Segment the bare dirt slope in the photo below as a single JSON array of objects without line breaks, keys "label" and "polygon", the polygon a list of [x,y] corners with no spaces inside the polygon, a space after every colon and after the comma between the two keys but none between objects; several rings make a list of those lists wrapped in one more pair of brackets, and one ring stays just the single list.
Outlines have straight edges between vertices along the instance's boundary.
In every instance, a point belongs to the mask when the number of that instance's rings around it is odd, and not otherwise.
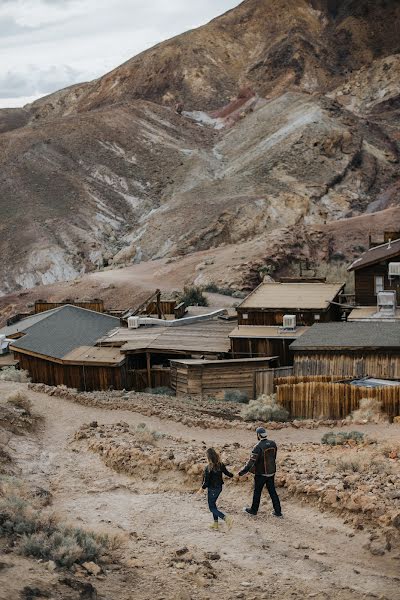
[{"label": "bare dirt slope", "polygon": [[[158,430],[163,429],[185,441],[204,439],[220,447],[226,441],[231,442],[229,432],[217,430],[199,431],[133,413],[83,407],[54,397],[28,392],[36,411],[45,418],[39,437],[29,436],[14,439],[14,452],[18,465],[26,479],[51,491],[54,509],[67,520],[89,528],[123,534],[122,560],[102,578],[90,578],[102,599],[198,598],[205,599],[217,596],[222,599],[241,598],[313,598],[343,600],[380,597],[395,600],[398,588],[396,561],[387,557],[372,556],[361,548],[368,537],[363,531],[355,532],[337,517],[300,503],[283,492],[284,520],[273,519],[269,513],[269,503],[265,500],[258,518],[252,521],[239,513],[250,496],[250,486],[228,482],[220,505],[237,517],[232,531],[214,532],[207,529],[210,519],[204,499],[193,495],[180,478],[170,475],[169,491],[163,492],[163,486],[139,473],[132,477],[118,474],[106,467],[99,458],[72,438],[82,424],[97,419],[99,423],[115,423],[122,420],[135,426],[142,419]],[[0,598],[15,600],[23,586],[52,590],[58,575],[47,572],[38,565],[12,555],[2,555],[1,562],[11,567],[0,569]],[[26,386],[4,383],[1,387],[2,394]],[[176,551],[187,546],[190,561],[177,557]],[[253,435],[243,432],[241,442],[251,447]],[[219,555],[219,560],[210,560],[208,552]],[[285,432],[288,441],[293,432]],[[305,439],[314,432],[305,431]]]},{"label": "bare dirt slope", "polygon": [[[227,272],[228,283],[235,283],[235,269],[242,269],[244,282],[254,284],[254,262],[267,260],[284,268],[301,254],[314,256],[314,268],[345,261],[330,251],[332,242],[323,225],[398,207],[399,113],[399,4],[393,0],[383,2],[308,0],[247,0],[238,7],[205,26],[156,46],[96,81],[62,90],[21,109],[0,111],[0,168],[1,172],[0,221],[0,294],[71,279],[104,265],[124,265],[218,248],[226,244],[253,244],[253,260],[244,267],[239,258]],[[366,241],[370,221],[366,221],[364,241],[347,249],[352,259]],[[185,111],[179,117],[174,111],[176,101],[183,101]],[[313,243],[314,228],[322,228],[317,244]],[[354,239],[351,228],[346,241]],[[325,249],[316,255],[315,247]]]}]

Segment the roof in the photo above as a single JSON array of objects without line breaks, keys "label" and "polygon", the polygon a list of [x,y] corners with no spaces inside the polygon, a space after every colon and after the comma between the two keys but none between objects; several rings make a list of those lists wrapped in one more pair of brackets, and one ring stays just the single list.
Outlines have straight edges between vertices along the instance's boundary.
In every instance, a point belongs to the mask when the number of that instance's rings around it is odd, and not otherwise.
[{"label": "roof", "polygon": [[233,338],[274,339],[272,338],[283,339],[295,339],[302,335],[309,328],[304,326],[298,327],[293,331],[284,330],[282,327],[266,326],[249,326],[239,326],[232,331],[229,337]]},{"label": "roof", "polygon": [[119,319],[108,315],[70,305],[66,305],[59,308],[46,318],[31,326],[25,335],[12,343],[9,348],[18,351],[26,351],[45,356],[61,359],[73,350],[82,346],[91,346],[102,336],[119,324]]},{"label": "roof", "polygon": [[353,385],[359,387],[379,388],[382,387],[400,387],[400,381],[391,380],[387,380],[372,378],[364,378],[356,380],[349,382]]},{"label": "roof", "polygon": [[279,358],[278,356],[271,356],[273,357],[251,358],[234,359],[220,360],[215,360],[193,359],[172,359],[170,364],[180,364],[190,366],[207,366],[211,365],[220,366],[226,365],[249,364],[258,364],[267,362],[268,363],[275,360]]},{"label": "roof", "polygon": [[381,245],[371,248],[363,254],[357,259],[348,267],[348,271],[352,271],[377,263],[395,256],[400,255],[400,239],[391,241]]},{"label": "roof", "polygon": [[14,334],[26,332],[31,326],[41,321],[62,308],[61,306],[56,308],[52,309],[38,313],[22,319],[19,321],[9,326],[5,326],[4,328],[0,329],[0,334],[4,334],[7,336],[16,335]]},{"label": "roof", "polygon": [[225,321],[218,319],[211,319],[205,321],[169,328],[159,326],[141,327],[137,329],[119,328],[97,342],[102,345],[120,345],[123,352],[151,351],[164,351],[187,352],[211,354],[228,353],[230,349],[230,342],[229,335],[236,325],[236,321]]},{"label": "roof", "polygon": [[333,349],[382,348],[396,348],[400,351],[400,322],[372,322],[338,322],[332,323],[316,324],[309,328],[309,330],[291,344],[290,348],[295,351],[302,350]]},{"label": "roof", "polygon": [[345,283],[336,283],[332,284],[322,283],[262,283],[238,306],[242,309],[251,308],[287,310],[299,310],[303,309],[314,310],[328,309],[331,301],[335,299],[344,287]]},{"label": "roof", "polygon": [[363,306],[354,308],[348,317],[348,321],[378,321],[393,321],[400,320],[400,310],[398,307],[395,311],[394,315],[388,315],[382,311],[378,312],[376,304],[375,306]]},{"label": "roof", "polygon": [[123,363],[127,358],[121,353],[119,348],[94,346],[82,346],[75,349],[63,356],[63,362],[83,364],[110,365],[110,364],[115,366]]}]

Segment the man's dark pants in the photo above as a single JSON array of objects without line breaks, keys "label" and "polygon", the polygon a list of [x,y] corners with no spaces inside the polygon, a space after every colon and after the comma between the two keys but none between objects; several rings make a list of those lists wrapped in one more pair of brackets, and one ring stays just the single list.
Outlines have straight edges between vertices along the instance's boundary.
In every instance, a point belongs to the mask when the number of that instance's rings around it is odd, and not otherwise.
[{"label": "man's dark pants", "polygon": [[268,477],[261,475],[256,474],[254,478],[254,487],[253,500],[251,508],[251,512],[257,513],[259,509],[262,491],[264,486],[266,486],[272,501],[273,507],[276,514],[281,515],[281,507],[279,498],[275,488],[275,476]]}]

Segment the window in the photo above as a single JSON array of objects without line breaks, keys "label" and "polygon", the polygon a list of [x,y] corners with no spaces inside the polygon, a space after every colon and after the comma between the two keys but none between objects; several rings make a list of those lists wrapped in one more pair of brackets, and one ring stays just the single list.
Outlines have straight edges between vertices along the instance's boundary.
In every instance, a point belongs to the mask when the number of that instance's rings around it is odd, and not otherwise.
[{"label": "window", "polygon": [[376,295],[380,292],[384,291],[384,276],[380,275],[376,275],[375,278],[375,295]]}]

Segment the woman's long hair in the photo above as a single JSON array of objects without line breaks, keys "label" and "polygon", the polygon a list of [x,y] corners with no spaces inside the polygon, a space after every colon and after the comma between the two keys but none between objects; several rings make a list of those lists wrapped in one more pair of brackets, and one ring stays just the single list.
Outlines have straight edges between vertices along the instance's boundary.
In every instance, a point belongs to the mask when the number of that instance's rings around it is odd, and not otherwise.
[{"label": "woman's long hair", "polygon": [[210,469],[211,469],[215,471],[219,470],[221,466],[221,461],[219,453],[213,448],[209,448],[206,453]]}]

